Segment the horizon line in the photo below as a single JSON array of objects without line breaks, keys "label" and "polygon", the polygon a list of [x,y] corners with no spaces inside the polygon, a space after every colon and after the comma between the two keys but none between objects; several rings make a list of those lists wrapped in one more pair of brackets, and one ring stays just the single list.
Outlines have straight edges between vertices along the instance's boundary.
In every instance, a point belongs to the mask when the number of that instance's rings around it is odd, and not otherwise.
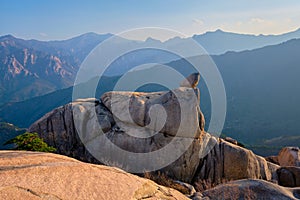
[{"label": "horizon line", "polygon": [[[183,39],[186,38],[191,38],[197,36],[201,36],[206,34],[219,32],[235,34],[241,35],[256,36],[256,37],[263,36],[267,37],[268,36],[279,36],[300,31],[300,27],[298,28],[287,31],[279,33],[269,34],[265,34],[261,33],[257,34],[242,32],[225,30],[221,28],[217,28],[212,30],[208,30],[202,33],[190,35],[186,37],[178,36],[171,37],[164,40],[157,38],[151,37],[150,35],[143,39],[134,39],[126,38],[127,37],[123,38],[126,39],[144,42],[149,39],[151,39],[159,41],[163,43],[164,42],[177,38]],[[90,31],[78,34],[76,34],[72,35],[74,36],[69,36],[65,38],[57,39],[44,39],[46,40],[33,38],[27,37],[29,38],[18,36],[17,36],[12,33],[1,34],[0,37],[1,38],[9,36],[11,36],[15,38],[24,40],[28,41],[33,40],[44,42],[67,41],[65,40],[68,40],[73,39],[81,36],[89,34],[106,35],[118,36],[119,33],[110,33],[112,32],[101,33],[94,31]]]}]

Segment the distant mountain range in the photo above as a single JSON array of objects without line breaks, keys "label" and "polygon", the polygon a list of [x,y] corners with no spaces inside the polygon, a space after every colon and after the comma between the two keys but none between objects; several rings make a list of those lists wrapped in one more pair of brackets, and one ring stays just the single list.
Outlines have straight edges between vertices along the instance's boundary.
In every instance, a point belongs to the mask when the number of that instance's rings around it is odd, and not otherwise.
[{"label": "distant mountain range", "polygon": [[0,122],[0,150],[5,149],[10,149],[14,147],[13,145],[4,145],[4,143],[13,138],[17,136],[18,135],[22,134],[27,130],[25,129],[21,129],[11,124],[3,122]]},{"label": "distant mountain range", "polygon": [[[287,136],[291,137],[299,135],[300,124],[298,123],[300,114],[300,81],[299,77],[300,71],[300,39],[294,39],[281,44],[269,46],[258,49],[239,52],[231,52],[221,55],[217,55],[212,57],[221,72],[225,85],[227,96],[227,104],[228,108],[225,125],[223,131],[226,135],[237,139],[243,143],[254,144],[270,145],[270,141],[265,143],[263,141],[282,136]],[[52,93],[17,103],[8,103],[0,109],[0,117],[5,121],[13,123],[21,127],[27,127],[40,117],[54,108],[67,103],[71,101],[72,87],[56,91]],[[206,120],[209,124],[210,114],[210,99],[204,80],[199,85],[201,92],[201,107],[206,117]],[[97,98],[106,91],[112,90],[119,77],[103,77],[95,96]],[[167,64],[172,67],[185,74],[189,65],[184,59],[173,61]],[[95,84],[96,78],[86,83],[79,85],[87,90],[91,84]],[[149,88],[139,89],[143,91],[159,90],[156,85]],[[201,59],[202,56],[197,56],[192,59]]]},{"label": "distant mountain range", "polygon": [[34,40],[24,40],[16,38],[10,35],[0,37],[0,71],[1,75],[0,80],[0,104],[11,101],[19,101],[51,92],[73,85],[74,80],[79,67],[82,61],[85,57],[94,47],[98,43],[111,36],[110,35],[87,34],[65,41],[55,41],[45,42]]},{"label": "distant mountain range", "polygon": [[[90,52],[94,48],[103,41],[114,35],[110,34],[102,34],[89,33],[67,40],[57,41],[50,41],[24,40],[8,35],[0,37],[0,105],[9,102],[15,102],[46,94],[54,91],[72,86],[74,82],[77,72],[83,60]],[[133,41],[122,38],[118,38],[118,42],[123,45],[127,45],[133,47],[137,47],[142,44],[146,46],[154,43],[159,46],[166,47],[187,48],[188,41],[193,39],[203,46],[209,54],[221,54],[230,51],[239,51],[257,48],[273,44],[277,44],[295,38],[300,38],[300,30],[280,35],[270,35],[266,36],[262,35],[257,36],[231,33],[218,30],[216,31],[194,36],[190,38],[175,38],[162,42],[150,38],[145,41]],[[122,74],[135,66],[151,62],[166,63],[180,58],[169,53],[155,50],[146,50],[138,52],[134,52],[130,54],[121,56],[121,59],[116,60],[106,73],[109,76],[114,76]]]},{"label": "distant mountain range", "polygon": [[[237,139],[243,143],[251,144],[253,149],[259,149],[263,146],[278,145],[278,138],[285,136],[285,143],[294,144],[292,138],[298,137],[300,109],[299,105],[300,99],[300,81],[299,77],[300,71],[300,39],[292,39],[300,37],[300,30],[277,36],[259,36],[228,33],[218,30],[217,31],[193,36],[210,54],[221,54],[212,56],[222,75],[226,89],[228,108],[226,120],[223,132],[227,135]],[[0,37],[0,121],[5,121],[21,127],[26,127],[54,108],[66,104],[72,100],[73,83],[80,65],[83,60],[95,46],[113,35],[110,34],[102,35],[89,33],[68,40],[43,42],[35,40],[22,40],[9,35]],[[99,98],[101,94],[112,89],[122,73],[137,65],[150,62],[165,63],[186,75],[190,72],[188,63],[183,59],[158,51],[149,50],[126,55],[117,60],[100,83],[95,97]],[[158,43],[167,47],[174,46],[185,48],[186,41],[192,38],[174,38],[165,42],[149,39],[143,42],[120,38],[119,42],[135,47],[144,44]],[[208,122],[210,118],[210,98],[205,84],[202,80],[199,86],[201,91],[201,106]],[[98,80],[96,78],[77,86],[87,89]],[[147,87],[140,88],[140,91],[160,90],[161,88],[152,85]],[[193,59],[201,59],[202,56],[194,56]],[[245,50],[240,52],[233,51]],[[275,45],[265,46],[271,44]]]},{"label": "distant mountain range", "polygon": [[210,55],[217,55],[225,53],[228,51],[236,51],[251,50],[263,47],[269,45],[273,45],[277,44],[293,39],[300,38],[300,28],[298,30],[291,32],[279,35],[261,35],[239,34],[226,32],[219,30],[212,32],[208,32],[201,35],[194,35],[192,38],[202,45]]},{"label": "distant mountain range", "polygon": [[[76,77],[76,74],[82,62],[92,49],[104,40],[112,36],[111,34],[101,35],[93,33],[88,33],[72,39],[61,41],[53,41],[45,42],[34,40],[25,40],[16,38],[10,35],[0,37],[0,71],[1,75],[0,80],[0,105],[9,102],[15,102],[20,101],[72,86]],[[129,54],[123,56],[114,62],[106,74],[112,75],[124,73],[133,66],[139,65],[144,63],[153,62],[163,63],[177,58],[164,52],[153,50],[143,50],[145,51],[136,52]],[[113,41],[124,45],[139,46],[141,42],[127,40],[122,38]]]}]

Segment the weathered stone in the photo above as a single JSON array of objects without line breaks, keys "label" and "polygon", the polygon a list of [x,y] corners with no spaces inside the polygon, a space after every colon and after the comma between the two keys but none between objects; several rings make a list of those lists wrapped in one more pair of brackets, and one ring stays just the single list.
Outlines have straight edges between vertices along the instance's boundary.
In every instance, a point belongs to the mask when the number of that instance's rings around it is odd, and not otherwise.
[{"label": "weathered stone", "polygon": [[[132,169],[127,165],[132,161],[122,154],[111,152],[111,144],[127,152],[134,153],[148,153],[158,151],[166,146],[173,147],[171,151],[162,150],[164,153],[147,162],[139,163],[134,162],[134,166],[138,167],[139,165],[146,170],[151,163],[160,164],[163,168],[160,170],[174,179],[190,183],[195,173],[199,163],[199,158],[198,153],[201,147],[201,144],[199,139],[202,131],[199,128],[199,111],[200,111],[198,98],[195,98],[195,93],[194,89],[188,88],[179,88],[172,92],[156,93],[135,93],[133,100],[137,102],[132,105],[134,114],[132,118],[137,120],[144,117],[139,123],[133,123],[133,121],[127,120],[123,114],[125,107],[122,103],[123,98],[128,97],[128,93],[118,92],[104,94],[102,98],[103,104],[99,102],[95,105],[95,99],[79,100],[59,108],[49,113],[32,125],[29,129],[30,132],[36,132],[50,145],[56,148],[58,153],[76,158],[85,161],[95,163],[104,163],[108,165],[117,166],[126,170]],[[160,115],[154,112],[159,112],[159,109],[152,110],[150,105],[154,106],[158,105],[162,105],[168,114],[168,117],[165,125],[160,132],[156,126],[149,126],[145,128],[148,124],[156,125],[152,121],[161,122]],[[114,111],[108,102],[116,100],[116,110]],[[181,104],[179,108],[171,105],[176,105],[177,98]],[[104,134],[108,142],[99,139]],[[165,162],[173,155],[175,158],[168,163]],[[145,115],[144,110],[147,110],[151,114]],[[181,120],[183,126],[179,126],[178,120]],[[180,107],[179,114],[184,113],[179,117],[177,112]],[[106,150],[111,157],[104,157],[107,155]],[[118,97],[112,99],[111,95]],[[141,127],[143,121],[147,122]],[[114,156],[113,160],[109,159]],[[144,109],[142,105],[146,105]]]},{"label": "weathered stone", "polygon": [[202,191],[215,185],[229,181],[247,178],[262,179],[277,182],[277,177],[276,170],[280,167],[276,165],[268,162],[264,158],[254,155],[252,151],[230,143],[225,141],[221,139],[218,140],[213,137],[207,134],[202,138],[208,137],[210,142],[209,141],[206,145],[210,143],[217,143],[208,154],[202,159],[200,161],[198,169],[193,180],[193,185],[195,185],[198,191]]},{"label": "weathered stone", "polygon": [[[94,163],[101,163],[96,159],[88,152],[82,143],[92,139],[95,134],[100,134],[99,127],[101,127],[103,132],[107,132],[113,127],[115,123],[111,114],[101,103],[95,103],[94,99],[88,99],[86,100],[78,100],[74,102],[61,107],[55,109],[47,114],[29,127],[28,132],[37,132],[44,140],[47,144],[56,148],[57,149],[57,153],[73,157],[80,160],[89,162]],[[81,120],[77,120],[76,123],[80,123],[75,126],[74,121],[74,113],[78,113],[75,117],[79,115]],[[77,128],[80,128],[82,133],[94,133],[94,134],[78,135],[78,131]]]},{"label": "weathered stone", "polygon": [[234,139],[230,137],[225,137],[225,141],[229,142],[233,144],[238,145],[238,144],[237,140]]},{"label": "weathered stone", "polygon": [[203,197],[202,193],[198,192],[194,193],[195,194],[191,197],[192,199],[193,200],[210,200],[210,198],[208,197]]},{"label": "weathered stone", "polygon": [[135,125],[132,127],[135,128],[138,126],[163,133],[171,136],[195,138],[199,137],[200,132],[204,127],[204,118],[199,107],[199,99],[196,94],[199,93],[198,89],[196,93],[193,88],[180,88],[167,92],[144,93],[134,92],[109,92],[102,95],[101,99],[105,106],[110,110],[114,117],[118,119],[117,121],[124,122],[119,124],[120,128],[125,130],[125,132],[130,132],[135,130],[128,130],[127,124]]},{"label": "weathered stone", "polygon": [[98,165],[83,163],[71,158],[55,154],[33,152],[11,151],[0,151],[0,198],[3,199],[51,199],[55,200],[64,199],[68,200],[79,199],[93,199],[106,200],[110,199],[114,200],[121,199],[127,200],[142,199],[189,199],[177,191],[157,184],[152,181],[135,176],[116,168]]},{"label": "weathered stone", "polygon": [[279,153],[278,157],[278,161],[281,167],[282,166],[299,166],[300,168],[300,151],[298,147],[284,147]]},{"label": "weathered stone", "polygon": [[[204,117],[199,107],[200,97],[200,90],[189,87],[181,87],[171,91],[150,93],[128,92],[109,92],[102,95],[101,102],[94,99],[81,99],[52,111],[39,120],[30,127],[29,131],[38,133],[48,144],[57,148],[58,153],[66,155],[85,161],[95,163],[103,163],[111,166],[115,166],[134,173],[142,173],[146,171],[159,171],[173,179],[192,184],[196,187],[202,184],[212,186],[232,180],[247,178],[263,179],[276,182],[278,177],[276,171],[279,167],[256,155],[251,151],[236,145],[230,143],[204,132]],[[144,158],[140,155],[151,155]]]},{"label": "weathered stone", "polygon": [[267,157],[264,158],[269,162],[279,165],[278,156],[269,156]]},{"label": "weathered stone", "polygon": [[185,192],[186,191],[188,192],[182,194],[193,195],[195,192],[196,194],[196,191],[194,187],[190,184],[184,182],[178,181],[174,181],[174,184],[177,184],[184,188]]},{"label": "weathered stone", "polygon": [[278,184],[287,187],[300,187],[300,167],[291,166],[289,167],[281,167],[281,168],[277,170],[278,178]]},{"label": "weathered stone", "polygon": [[197,86],[200,80],[200,74],[198,73],[194,73],[190,75],[180,83],[180,87],[185,87],[194,88],[194,90]]},{"label": "weathered stone", "polygon": [[277,177],[273,175],[276,174],[276,170],[271,167],[268,163],[263,157],[259,156],[256,155],[254,159],[256,159],[259,164],[259,171],[260,175],[259,178],[262,179],[267,180],[271,181],[269,180],[274,180],[274,178],[277,182]]},{"label": "weathered stone", "polygon": [[229,180],[234,180],[246,178],[256,178],[260,175],[259,164],[256,159],[254,154],[250,151],[237,146],[230,143],[224,143],[223,147],[224,155],[224,177]]},{"label": "weathered stone", "polygon": [[278,165],[267,161],[268,168],[270,172],[271,176],[271,180],[267,180],[272,182],[274,183],[278,183],[278,179],[277,170],[281,167]]},{"label": "weathered stone", "polygon": [[48,200],[61,200],[60,198],[52,194],[46,194],[42,192],[37,192],[31,189],[15,186],[7,186],[5,187],[0,187],[0,199],[7,200],[13,199],[14,200],[22,199],[23,200],[43,200],[41,199]]},{"label": "weathered stone", "polygon": [[99,99],[93,98],[86,98],[84,99],[77,99],[73,101],[75,102],[82,103],[83,102],[92,103],[99,104],[100,103]]},{"label": "weathered stone", "polygon": [[285,188],[269,182],[262,180],[251,180],[240,180],[231,182],[224,184],[219,185],[213,188],[202,193],[203,197],[207,197],[214,200],[230,200],[235,199],[254,200],[258,199],[279,200],[277,199],[285,200],[289,200],[298,199],[300,196],[300,188],[296,189]]}]

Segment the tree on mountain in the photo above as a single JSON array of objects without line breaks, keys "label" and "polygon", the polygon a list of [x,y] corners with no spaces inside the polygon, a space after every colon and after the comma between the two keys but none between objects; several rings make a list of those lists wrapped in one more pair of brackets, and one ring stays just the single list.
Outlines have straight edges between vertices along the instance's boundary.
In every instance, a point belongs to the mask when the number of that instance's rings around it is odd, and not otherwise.
[{"label": "tree on mountain", "polygon": [[5,145],[10,144],[14,144],[17,146],[13,149],[16,150],[37,151],[42,152],[55,152],[56,150],[55,148],[47,145],[48,144],[44,142],[42,138],[39,137],[37,133],[30,133],[26,132],[26,133],[16,136],[16,137],[5,142]]}]

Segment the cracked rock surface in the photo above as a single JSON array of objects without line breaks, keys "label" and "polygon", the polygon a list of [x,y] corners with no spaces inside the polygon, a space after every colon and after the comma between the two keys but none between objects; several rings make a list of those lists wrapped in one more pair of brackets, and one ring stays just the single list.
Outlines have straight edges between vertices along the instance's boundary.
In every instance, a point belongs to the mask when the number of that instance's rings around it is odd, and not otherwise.
[{"label": "cracked rock surface", "polygon": [[68,199],[72,200],[77,199],[117,200],[120,199],[128,200],[147,199],[156,199],[183,200],[188,198],[177,191],[157,184],[152,181],[130,174],[116,168],[99,165],[84,163],[68,157],[49,153],[28,152],[22,151],[0,151],[0,199],[23,199],[27,200],[44,199],[53,200]]}]

